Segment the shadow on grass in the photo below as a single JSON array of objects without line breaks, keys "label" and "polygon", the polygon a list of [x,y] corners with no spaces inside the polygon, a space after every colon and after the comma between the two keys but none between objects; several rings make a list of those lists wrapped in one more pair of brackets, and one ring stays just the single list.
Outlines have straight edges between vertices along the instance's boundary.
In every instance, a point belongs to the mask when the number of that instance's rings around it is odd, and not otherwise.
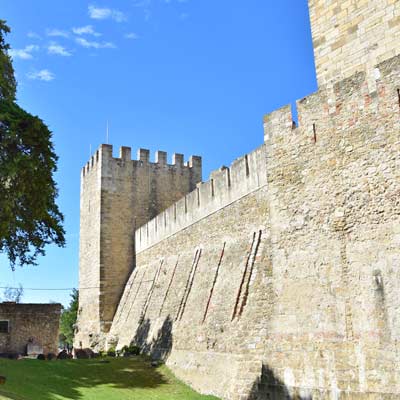
[{"label": "shadow on grass", "polygon": [[[0,394],[9,399],[22,400],[54,400],[56,395],[68,399],[80,399],[84,397],[81,390],[86,388],[97,389],[96,394],[91,394],[92,398],[107,399],[107,390],[116,389],[155,388],[167,383],[166,378],[142,358],[128,358],[124,359],[110,359],[105,363],[98,359],[88,360],[60,360],[56,361],[24,360],[17,361],[5,360],[0,360],[0,372],[7,377],[7,382],[0,390]],[[116,399],[120,397],[109,397]]]}]

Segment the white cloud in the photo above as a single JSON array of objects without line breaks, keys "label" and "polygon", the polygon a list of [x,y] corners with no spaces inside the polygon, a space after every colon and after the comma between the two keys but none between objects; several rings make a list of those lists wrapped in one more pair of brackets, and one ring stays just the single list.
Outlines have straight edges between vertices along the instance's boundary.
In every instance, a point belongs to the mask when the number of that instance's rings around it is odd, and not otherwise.
[{"label": "white cloud", "polygon": [[66,31],[61,30],[57,29],[48,29],[46,32],[47,35],[53,37],[63,37],[67,38],[69,37],[69,33]]},{"label": "white cloud", "polygon": [[26,76],[30,79],[35,80],[39,80],[48,82],[53,80],[54,78],[55,80],[55,76],[53,73],[46,69],[42,69],[42,70],[30,73]]},{"label": "white cloud", "polygon": [[97,37],[101,36],[102,35],[94,30],[92,25],[87,25],[85,26],[72,28],[73,33],[77,35],[91,35]]},{"label": "white cloud", "polygon": [[124,13],[118,10],[109,8],[105,8],[97,7],[93,5],[89,5],[88,10],[90,18],[100,20],[108,19],[112,19],[117,22],[123,22],[127,20],[127,18]]},{"label": "white cloud", "polygon": [[34,32],[28,32],[27,35],[28,38],[40,40],[43,38],[38,34]]},{"label": "white cloud", "polygon": [[76,38],[76,42],[80,45],[86,48],[93,48],[97,49],[104,48],[114,48],[116,47],[113,43],[109,42],[101,42],[89,41],[83,38]]},{"label": "white cloud", "polygon": [[47,49],[49,54],[51,54],[63,56],[71,56],[72,54],[62,46],[56,43],[51,43],[48,47]]},{"label": "white cloud", "polygon": [[31,59],[33,58],[32,53],[32,52],[37,51],[39,50],[39,46],[35,45],[29,45],[22,49],[10,49],[8,52],[11,57],[15,59],[17,58],[24,59],[24,60]]},{"label": "white cloud", "polygon": [[129,39],[134,40],[139,38],[139,37],[136,33],[132,32],[130,33],[128,33],[123,36],[127,39]]}]

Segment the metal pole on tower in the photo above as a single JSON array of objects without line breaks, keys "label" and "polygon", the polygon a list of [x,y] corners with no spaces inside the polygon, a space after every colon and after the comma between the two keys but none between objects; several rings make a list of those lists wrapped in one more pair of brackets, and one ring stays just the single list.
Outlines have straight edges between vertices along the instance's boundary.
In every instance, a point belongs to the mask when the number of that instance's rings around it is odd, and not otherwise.
[{"label": "metal pole on tower", "polygon": [[106,144],[109,144],[109,123],[107,119],[106,128]]}]

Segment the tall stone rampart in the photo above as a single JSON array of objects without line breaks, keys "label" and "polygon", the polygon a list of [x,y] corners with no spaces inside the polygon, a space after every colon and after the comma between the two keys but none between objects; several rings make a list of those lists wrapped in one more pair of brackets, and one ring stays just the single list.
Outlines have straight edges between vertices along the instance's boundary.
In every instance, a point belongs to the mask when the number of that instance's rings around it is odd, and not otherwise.
[{"label": "tall stone rampart", "polygon": [[141,150],[138,162],[130,160],[130,149],[123,148],[119,159],[112,158],[112,147],[103,146],[85,170],[81,206],[81,289],[79,326],[81,338],[94,347],[101,347],[96,332],[107,335],[107,345],[121,347],[134,343],[157,358],[164,358],[176,374],[201,392],[214,394],[225,399],[323,399],[392,400],[400,397],[400,320],[399,316],[400,262],[400,78],[399,32],[400,2],[395,0],[309,0],[319,91],[297,102],[298,126],[293,122],[290,106],[285,106],[264,118],[264,145],[253,152],[212,173],[208,182],[201,183],[201,160],[195,157],[185,168],[180,156],[175,167],[165,166],[165,153],[159,153],[157,166],[149,162],[148,152]]},{"label": "tall stone rampart", "polygon": [[285,135],[285,126],[274,125],[269,122],[283,120],[281,110],[267,118],[268,184],[272,249],[271,256],[275,301],[268,305],[274,309],[264,343],[263,370],[260,389],[266,393],[297,395],[305,399],[394,399],[400,397],[400,380],[398,375],[400,322],[397,314],[400,304],[397,294],[400,284],[400,223],[400,100],[400,57],[396,56],[372,68],[377,71],[375,84],[376,90],[372,91],[368,74],[360,72],[297,102],[300,127]]},{"label": "tall stone rampart", "polygon": [[102,145],[82,171],[81,182],[81,223],[80,246],[80,305],[78,329],[76,340],[77,345],[96,347],[104,337],[103,333],[108,332],[126,282],[134,266],[134,231],[139,227],[196,187],[197,183],[201,181],[201,158],[194,156],[185,164],[183,154],[173,154],[173,164],[167,164],[167,153],[157,151],[155,163],[150,162],[149,150],[139,149],[138,160],[131,160],[131,148],[121,146],[119,157],[114,158],[112,145]]},{"label": "tall stone rampart", "polygon": [[372,67],[378,72],[373,87],[367,72],[359,72],[297,102],[299,126],[294,125],[289,105],[265,117],[265,145],[232,165],[213,173],[209,182],[201,185],[165,212],[136,231],[137,252],[135,269],[130,276],[113,322],[107,341],[120,347],[134,342],[156,357],[164,357],[176,375],[204,393],[212,393],[227,399],[273,398],[324,399],[393,399],[400,396],[399,353],[400,320],[398,316],[400,279],[400,94],[400,55]]},{"label": "tall stone rampart", "polygon": [[266,184],[267,171],[265,145],[256,150],[234,161],[229,168],[224,166],[218,170],[212,172],[208,181],[198,183],[196,189],[184,196],[178,201],[137,230],[135,240],[136,252],[139,253],[160,241],[212,214],[258,189]]}]

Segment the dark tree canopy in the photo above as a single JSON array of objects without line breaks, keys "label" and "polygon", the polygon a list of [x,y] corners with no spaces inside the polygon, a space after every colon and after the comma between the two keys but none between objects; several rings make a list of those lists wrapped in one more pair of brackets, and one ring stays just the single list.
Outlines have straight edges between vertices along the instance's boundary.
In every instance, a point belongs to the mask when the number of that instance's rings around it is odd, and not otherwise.
[{"label": "dark tree canopy", "polygon": [[[8,46],[4,42],[4,36],[9,30],[4,21],[0,21],[0,71],[2,71],[0,83],[0,252],[6,253],[13,268],[17,264],[34,264],[38,255],[43,255],[45,245],[52,243],[63,246],[65,242],[62,224],[63,217],[56,204],[57,190],[53,177],[56,167],[57,158],[51,140],[52,134],[42,120],[26,112],[13,101],[15,97],[15,81],[12,74],[12,66],[7,52]],[[11,78],[6,73],[11,73]]]}]

